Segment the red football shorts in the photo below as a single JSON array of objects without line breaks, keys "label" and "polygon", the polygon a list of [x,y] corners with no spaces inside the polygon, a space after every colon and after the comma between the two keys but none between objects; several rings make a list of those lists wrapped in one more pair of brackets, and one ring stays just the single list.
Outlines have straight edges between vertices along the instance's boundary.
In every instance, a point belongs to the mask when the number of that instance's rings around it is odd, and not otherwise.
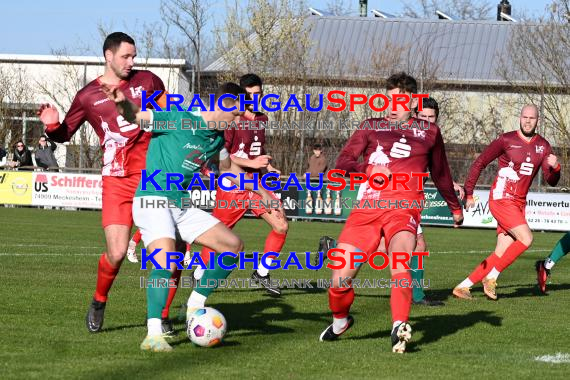
[{"label": "red football shorts", "polygon": [[131,227],[133,226],[132,209],[133,199],[141,178],[141,174],[139,173],[124,177],[103,176],[102,211],[102,224],[104,228],[110,225],[125,225]]},{"label": "red football shorts", "polygon": [[377,209],[355,209],[351,212],[339,237],[338,242],[352,245],[366,253],[370,254],[376,251],[379,245],[381,238],[384,236],[386,247],[389,247],[391,238],[397,233],[403,231],[408,231],[416,235],[418,226],[421,219],[421,209]]},{"label": "red football shorts", "polygon": [[520,203],[510,200],[497,200],[489,199],[489,207],[492,215],[497,221],[497,234],[501,233],[506,234],[513,228],[522,225],[527,224],[525,213],[526,203]]},{"label": "red football shorts", "polygon": [[[259,195],[251,191],[242,191],[238,192],[224,191],[218,188],[216,194],[216,206],[211,214],[217,218],[229,228],[233,228],[249,209],[257,217],[259,217],[267,212],[267,209],[261,204],[257,202],[263,198]],[[253,207],[249,208],[247,203],[243,203],[244,207],[240,201],[252,202]],[[271,196],[275,199],[280,200],[273,192],[270,192]],[[233,201],[237,202],[231,207],[231,202]],[[225,207],[219,207],[222,203]],[[228,203],[224,205],[224,201]]]}]

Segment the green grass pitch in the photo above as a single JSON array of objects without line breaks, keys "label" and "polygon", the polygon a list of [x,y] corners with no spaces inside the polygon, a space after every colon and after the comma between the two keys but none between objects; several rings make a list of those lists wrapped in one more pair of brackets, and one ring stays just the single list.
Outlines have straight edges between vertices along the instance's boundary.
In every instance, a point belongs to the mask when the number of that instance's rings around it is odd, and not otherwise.
[{"label": "green grass pitch", "polygon": [[[75,212],[0,207],[0,280],[0,348],[0,378],[196,379],[249,378],[325,379],[348,378],[412,378],[416,379],[497,378],[509,379],[566,378],[570,372],[570,258],[565,258],[554,268],[548,296],[536,296],[534,261],[545,256],[562,234],[536,232],[534,245],[499,278],[498,302],[486,301],[479,286],[473,290],[477,300],[470,302],[450,298],[451,288],[464,278],[494,247],[494,231],[425,227],[425,235],[431,255],[426,264],[426,278],[431,280],[431,295],[447,301],[443,308],[412,307],[410,322],[414,330],[408,353],[402,356],[390,353],[390,332],[389,289],[358,289],[352,311],[356,321],[355,326],[336,343],[318,342],[319,333],[331,322],[325,289],[285,289],[281,298],[271,297],[262,290],[242,289],[218,289],[207,302],[225,314],[229,327],[224,345],[210,349],[193,346],[186,337],[183,320],[175,323],[180,335],[174,340],[175,350],[168,354],[141,353],[139,346],[146,333],[146,309],[145,290],[140,288],[140,276],[147,276],[134,264],[125,262],[110,294],[103,333],[89,335],[84,325],[84,317],[95,286],[97,261],[105,245],[98,212]],[[315,251],[319,237],[324,234],[337,237],[343,225],[337,223],[291,222],[289,236],[284,251]],[[245,241],[247,250],[261,250],[269,229],[261,220],[241,221],[235,230]],[[329,278],[330,270],[301,271],[294,270],[272,272],[274,278]],[[359,278],[389,278],[388,270],[377,272],[365,266]],[[176,315],[191,289],[179,289],[171,314]],[[538,362],[535,357],[560,354],[566,363]],[[234,271],[231,278],[248,278],[252,271]]]}]

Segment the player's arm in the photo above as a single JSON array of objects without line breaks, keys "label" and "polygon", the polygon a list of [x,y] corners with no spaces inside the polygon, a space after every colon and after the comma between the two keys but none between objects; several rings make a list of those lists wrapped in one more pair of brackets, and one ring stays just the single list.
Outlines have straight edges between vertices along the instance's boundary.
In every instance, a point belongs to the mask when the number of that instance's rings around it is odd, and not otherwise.
[{"label": "player's arm", "polygon": [[336,162],[335,168],[346,171],[347,173],[364,173],[368,165],[367,163],[358,161],[359,157],[364,154],[368,143],[367,139],[366,130],[361,130],[359,129],[354,132],[343,148]]},{"label": "player's arm", "polygon": [[152,121],[153,116],[151,111],[141,111],[141,108],[137,105],[130,101],[118,87],[112,87],[102,83],[101,88],[107,97],[115,103],[118,113],[122,115],[128,122],[138,124],[142,121],[149,123]]},{"label": "player's arm", "polygon": [[474,206],[474,202],[473,195],[476,184],[481,172],[484,170],[487,165],[504,153],[504,140],[502,134],[498,139],[494,140],[479,156],[472,165],[464,185],[466,200],[465,208],[468,209]]},{"label": "player's arm", "polygon": [[267,168],[269,171],[270,161],[272,157],[268,155],[262,155],[258,156],[254,159],[247,159],[234,156],[236,155],[231,155],[231,161],[242,168],[246,167],[256,169]]},{"label": "player's arm", "polygon": [[40,108],[37,113],[44,126],[46,135],[55,142],[63,143],[69,141],[75,133],[86,120],[86,114],[80,99],[80,95],[77,93],[63,121],[60,123],[59,118],[59,114],[56,108],[49,104],[43,104]]},{"label": "player's arm", "polygon": [[454,225],[457,227],[463,223],[463,213],[461,205],[456,195],[452,178],[445,150],[443,139],[440,130],[437,128],[435,143],[431,151],[429,163],[429,167],[432,179],[435,185],[446,202],[453,215]]},{"label": "player's arm", "polygon": [[556,157],[552,152],[550,147],[547,148],[547,153],[544,158],[541,165],[544,180],[551,186],[556,186],[560,179],[561,166]]},{"label": "player's arm", "polygon": [[[246,173],[240,165],[236,164],[230,156],[226,148],[223,148],[220,154],[220,173],[231,173],[235,174],[238,178],[227,177],[230,181],[239,187],[240,186],[239,175],[241,173]],[[255,191],[252,183],[245,183],[243,186],[244,189],[252,191],[257,193],[261,195],[256,189]]]},{"label": "player's arm", "polygon": [[[240,183],[239,176],[240,173],[245,173],[245,171],[230,158],[228,153],[225,147],[220,153],[220,172],[230,172],[236,174],[237,178],[228,177],[229,180],[237,186],[240,187]],[[243,188],[256,193],[263,197],[263,201],[270,206],[272,200],[274,199],[267,190],[260,185],[256,190],[251,182],[247,183],[243,184]]]}]

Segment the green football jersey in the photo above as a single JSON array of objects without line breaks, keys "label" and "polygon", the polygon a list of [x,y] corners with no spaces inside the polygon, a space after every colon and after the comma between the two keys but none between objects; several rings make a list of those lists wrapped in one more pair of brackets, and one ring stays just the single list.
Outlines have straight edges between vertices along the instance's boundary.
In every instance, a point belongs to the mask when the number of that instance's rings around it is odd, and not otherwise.
[{"label": "green football jersey", "polygon": [[[148,178],[156,171],[161,171],[152,178],[164,191],[156,190],[154,184],[146,182],[146,190],[142,191],[142,178],[134,197],[149,196],[161,196],[175,201],[178,207],[181,207],[181,198],[188,197],[188,191],[179,191],[175,185],[171,184],[168,190],[166,186],[167,173],[180,173],[183,177],[182,186],[185,190],[191,182],[194,173],[199,173],[201,169],[209,160],[220,152],[224,145],[224,132],[208,128],[198,109],[191,112],[169,111],[158,112],[153,110],[153,122],[152,137],[148,149],[146,159],[146,171]],[[163,122],[165,128],[156,128],[158,122]]]}]

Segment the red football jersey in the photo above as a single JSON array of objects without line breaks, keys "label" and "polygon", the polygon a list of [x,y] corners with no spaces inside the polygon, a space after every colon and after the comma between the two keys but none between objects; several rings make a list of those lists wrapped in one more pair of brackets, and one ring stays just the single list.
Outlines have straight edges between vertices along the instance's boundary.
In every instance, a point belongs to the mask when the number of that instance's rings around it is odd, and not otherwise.
[{"label": "red football jersey", "polygon": [[[360,127],[351,137],[341,152],[336,164],[336,168],[350,172],[356,172],[365,173],[368,165],[383,165],[388,167],[392,173],[407,173],[410,177],[412,173],[426,173],[428,169],[436,186],[451,210],[460,210],[461,206],[453,189],[453,183],[440,130],[436,124],[430,123],[428,129],[394,127],[390,128],[387,119],[368,119],[363,122]],[[364,199],[378,199],[419,201],[424,199],[423,190],[419,190],[420,178],[414,177],[407,184],[411,190],[404,190],[400,184],[396,190],[390,185],[384,190],[380,191],[372,189],[367,183],[361,185],[359,195]],[[421,125],[419,119],[411,118],[408,123]],[[357,161],[361,154],[365,160],[361,163]]]},{"label": "red football jersey", "polygon": [[[225,140],[225,147],[232,156],[247,159],[254,159],[259,156],[265,154],[265,130],[259,122],[267,123],[268,118],[265,114],[257,113],[252,120],[242,115],[237,128],[227,129],[224,134]],[[246,173],[261,172],[261,170],[247,167],[242,168]],[[233,186],[232,182],[225,178],[221,181],[226,186]],[[240,193],[245,191],[233,190],[232,192]]]},{"label": "red football jersey", "polygon": [[541,166],[545,181],[552,186],[556,185],[560,178],[560,168],[551,168],[547,163],[546,159],[552,152],[549,142],[538,134],[533,137],[530,142],[526,141],[518,130],[504,134],[494,141],[484,150],[471,167],[465,185],[465,192],[467,196],[472,196],[478,178],[482,170],[492,161],[499,157],[499,170],[491,189],[490,198],[495,200],[504,199],[511,199],[525,204],[527,194],[534,178]]},{"label": "red football jersey", "polygon": [[[86,120],[90,123],[100,140],[100,144],[104,152],[102,174],[104,176],[127,176],[141,171],[146,165],[146,153],[151,134],[140,129],[139,125],[127,122],[117,111],[114,103],[109,100],[101,90],[99,77],[88,84],[76,94],[75,98],[62,123],[58,127],[45,132],[56,142],[67,142]],[[121,81],[119,87],[130,100],[140,105],[141,101],[141,91],[145,89],[150,96],[155,90],[166,91],[161,79],[150,71],[142,70],[134,70],[128,79]]]},{"label": "red football jersey", "polygon": [[[248,119],[245,115],[240,117],[239,129],[232,128],[225,131],[225,147],[232,156],[248,159],[254,159],[258,156],[265,154],[265,130],[260,122],[264,123],[268,123],[268,117],[264,114],[259,113],[255,115],[253,119]],[[246,168],[244,170],[251,171],[254,169]]]}]

